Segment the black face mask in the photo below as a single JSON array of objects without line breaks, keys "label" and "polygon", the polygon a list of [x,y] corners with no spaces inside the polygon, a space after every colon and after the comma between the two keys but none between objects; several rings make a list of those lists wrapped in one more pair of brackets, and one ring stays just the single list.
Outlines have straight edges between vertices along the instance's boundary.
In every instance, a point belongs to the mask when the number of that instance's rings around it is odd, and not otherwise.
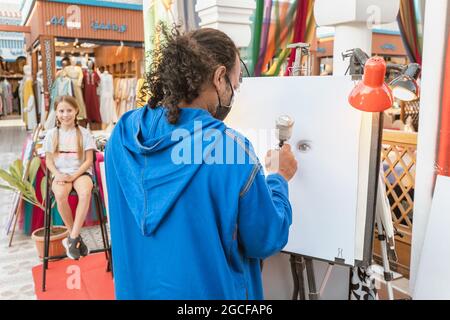
[{"label": "black face mask", "polygon": [[229,76],[225,76],[225,78],[230,87],[232,92],[228,106],[222,106],[220,96],[217,90],[216,91],[218,96],[219,104],[217,107],[214,117],[215,118],[222,121],[225,120],[225,119],[231,110],[234,98],[234,90],[228,77]]}]

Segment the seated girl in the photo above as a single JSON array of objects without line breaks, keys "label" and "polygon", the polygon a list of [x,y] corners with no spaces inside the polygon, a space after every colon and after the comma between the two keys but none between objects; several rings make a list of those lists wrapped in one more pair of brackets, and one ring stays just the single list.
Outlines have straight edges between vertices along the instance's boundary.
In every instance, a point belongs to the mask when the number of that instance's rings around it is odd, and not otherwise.
[{"label": "seated girl", "polygon": [[[68,257],[76,260],[89,254],[89,250],[81,238],[80,233],[89,209],[93,184],[92,171],[93,159],[96,148],[95,143],[89,131],[77,124],[77,116],[79,113],[79,107],[75,99],[70,96],[62,96],[56,102],[56,127],[47,132],[44,143],[44,147],[46,154],[46,164],[53,177],[52,186],[52,190],[55,196],[58,210],[70,234],[63,242]],[[73,188],[76,192],[78,197],[78,203],[74,221],[68,200],[69,194]]]}]

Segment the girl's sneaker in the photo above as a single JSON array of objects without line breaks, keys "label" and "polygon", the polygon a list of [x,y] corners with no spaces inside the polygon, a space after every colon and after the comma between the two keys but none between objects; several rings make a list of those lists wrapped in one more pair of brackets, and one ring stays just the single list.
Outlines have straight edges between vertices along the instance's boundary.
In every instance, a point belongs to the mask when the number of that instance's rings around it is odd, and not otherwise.
[{"label": "girl's sneaker", "polygon": [[80,240],[80,255],[83,257],[87,256],[90,252],[89,248],[86,245],[81,237],[82,236],[79,236]]},{"label": "girl's sneaker", "polygon": [[81,255],[80,249],[81,247],[81,238],[79,235],[77,238],[73,239],[69,236],[63,240],[62,243],[66,250],[66,255],[71,259],[75,260],[79,260]]}]

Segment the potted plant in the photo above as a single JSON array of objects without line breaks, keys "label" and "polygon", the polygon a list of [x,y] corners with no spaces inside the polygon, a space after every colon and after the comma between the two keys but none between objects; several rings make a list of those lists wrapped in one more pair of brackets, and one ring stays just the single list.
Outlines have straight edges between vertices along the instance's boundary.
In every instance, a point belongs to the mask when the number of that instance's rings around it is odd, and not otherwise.
[{"label": "potted plant", "polygon": [[[0,189],[10,190],[18,193],[23,200],[39,208],[45,212],[45,203],[47,187],[47,179],[42,179],[40,187],[42,196],[42,203],[38,201],[35,189],[33,186],[38,171],[41,164],[41,161],[39,157],[34,157],[27,165],[25,172],[23,162],[19,159],[13,162],[8,171],[0,169],[0,178],[4,180],[8,185],[0,184]],[[57,256],[65,254],[65,249],[61,241],[68,236],[68,231],[66,227],[62,226],[51,226],[50,231],[50,235],[49,256]],[[35,241],[39,256],[42,260],[44,253],[44,228],[39,228],[32,233],[32,237]],[[53,208],[54,203],[50,204]]]}]

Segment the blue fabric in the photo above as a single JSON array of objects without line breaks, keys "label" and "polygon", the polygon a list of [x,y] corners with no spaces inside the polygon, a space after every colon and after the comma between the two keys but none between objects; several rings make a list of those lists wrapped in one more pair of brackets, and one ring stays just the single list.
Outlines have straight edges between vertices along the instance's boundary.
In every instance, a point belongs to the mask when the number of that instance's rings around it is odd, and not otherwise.
[{"label": "blue fabric", "polygon": [[[182,109],[176,126],[167,122],[164,108],[152,109],[146,107],[125,113],[117,124],[108,142],[105,153],[106,177],[108,192],[116,299],[263,299],[260,260],[280,251],[286,244],[292,217],[292,212],[288,197],[288,186],[286,180],[278,174],[270,175],[266,178],[248,140],[229,128],[222,122],[215,119],[205,110],[190,108]],[[186,161],[179,162],[177,155]],[[232,163],[244,159],[241,164]]]}]

